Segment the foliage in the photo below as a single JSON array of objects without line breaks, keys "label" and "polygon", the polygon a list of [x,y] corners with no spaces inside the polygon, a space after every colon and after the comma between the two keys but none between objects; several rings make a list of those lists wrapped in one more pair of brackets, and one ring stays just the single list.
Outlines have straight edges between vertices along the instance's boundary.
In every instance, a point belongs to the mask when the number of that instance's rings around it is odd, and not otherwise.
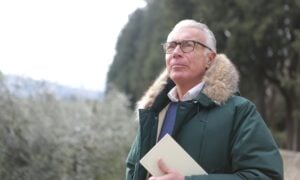
[{"label": "foliage", "polygon": [[[150,0],[145,9],[140,9],[132,15],[119,38],[116,56],[109,72],[108,83],[112,83],[131,96],[131,104],[135,103],[164,67],[163,52],[158,48],[160,43],[165,40],[173,25],[181,19],[192,18],[203,22],[209,26],[215,34],[218,42],[218,51],[227,54],[237,66],[241,75],[241,82],[240,89],[243,95],[254,101],[265,120],[273,131],[286,131],[287,143],[283,146],[294,150],[300,150],[300,82],[300,65],[299,61],[300,35],[300,5],[299,0],[275,0],[271,3],[266,0],[252,2],[245,0],[228,0],[224,1],[214,0],[166,0],[162,1]],[[135,54],[131,59],[118,53],[125,49],[128,54]],[[123,44],[135,42],[135,46],[121,46],[121,40]],[[139,18],[139,24],[134,23],[136,18]]]},{"label": "foliage", "polygon": [[42,93],[38,95],[27,98],[17,97],[13,95],[4,87],[0,85],[0,120],[1,124],[0,129],[0,176],[2,180],[79,180],[88,179],[92,180],[111,179],[123,179],[125,170],[125,159],[136,129],[133,119],[133,113],[129,108],[129,103],[125,95],[113,89],[101,100],[58,100],[52,94]]}]

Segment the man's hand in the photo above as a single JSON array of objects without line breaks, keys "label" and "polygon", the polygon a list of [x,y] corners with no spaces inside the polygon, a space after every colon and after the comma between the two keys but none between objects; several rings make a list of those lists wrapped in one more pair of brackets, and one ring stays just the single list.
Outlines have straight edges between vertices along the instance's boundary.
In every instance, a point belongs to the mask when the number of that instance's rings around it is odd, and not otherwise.
[{"label": "man's hand", "polygon": [[179,172],[174,169],[168,168],[165,163],[164,163],[162,159],[159,159],[158,163],[158,167],[159,167],[161,171],[165,173],[165,175],[161,176],[153,176],[148,179],[150,180],[184,180],[184,176],[179,173]]}]

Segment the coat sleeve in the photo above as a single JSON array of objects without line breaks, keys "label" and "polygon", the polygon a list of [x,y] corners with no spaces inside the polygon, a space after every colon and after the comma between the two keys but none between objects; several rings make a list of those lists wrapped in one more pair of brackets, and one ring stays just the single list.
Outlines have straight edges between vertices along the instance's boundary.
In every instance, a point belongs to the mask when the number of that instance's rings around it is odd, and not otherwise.
[{"label": "coat sleeve", "polygon": [[136,168],[138,152],[137,147],[138,149],[138,140],[139,136],[138,134],[140,133],[137,133],[127,157],[126,162],[126,180],[133,180],[134,178],[134,174],[136,170],[135,170]]},{"label": "coat sleeve", "polygon": [[277,146],[269,130],[260,115],[257,111],[254,104],[248,101],[247,101],[240,104],[235,107],[235,115],[234,124],[231,142],[231,152],[230,156],[232,164],[232,174],[211,174],[200,176],[192,176],[184,178],[187,180],[239,180],[251,179],[264,180],[279,180],[283,179],[283,164],[282,159]]}]

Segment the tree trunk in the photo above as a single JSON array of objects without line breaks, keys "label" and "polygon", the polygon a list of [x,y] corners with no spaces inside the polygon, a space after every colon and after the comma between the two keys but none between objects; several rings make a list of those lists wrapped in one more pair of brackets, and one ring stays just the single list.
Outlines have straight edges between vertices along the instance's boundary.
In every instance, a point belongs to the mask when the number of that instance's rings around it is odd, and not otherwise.
[{"label": "tree trunk", "polygon": [[292,150],[296,151],[300,151],[300,122],[299,101],[296,97],[296,94],[293,102],[292,105],[291,113],[292,111],[293,128]]},{"label": "tree trunk", "polygon": [[267,85],[266,88],[266,101],[265,105],[266,117],[265,119],[267,123],[270,128],[271,129],[275,130],[276,128],[276,109],[276,104],[275,104],[278,98],[278,94],[280,93],[277,93],[275,87],[270,85]]},{"label": "tree trunk", "polygon": [[256,90],[256,104],[257,108],[261,115],[268,125],[270,124],[271,119],[267,119],[266,116],[266,92],[266,85],[264,79],[261,77],[263,77],[263,73],[260,71],[256,73],[256,78],[257,87],[255,88]]},{"label": "tree trunk", "polygon": [[287,114],[285,122],[286,127],[285,132],[286,130],[286,140],[287,144],[286,145],[288,150],[292,150],[293,148],[294,137],[293,135],[294,133],[293,122],[291,114],[291,111],[289,110],[287,110]]},{"label": "tree trunk", "polygon": [[300,119],[299,104],[300,104],[296,93],[288,93],[288,96],[285,96],[286,101],[287,105],[286,127],[287,139],[287,149],[295,151],[300,151]]},{"label": "tree trunk", "polygon": [[[288,140],[289,144],[288,149],[295,151],[300,151],[300,124],[298,120],[297,119],[293,119],[292,124],[291,122],[292,129],[287,129],[288,135]],[[289,132],[290,130],[291,132],[291,133]]]},{"label": "tree trunk", "polygon": [[295,129],[294,133],[295,137],[294,136],[295,140],[295,145],[293,146],[295,146],[294,150],[295,148],[295,151],[300,151],[300,124],[299,119],[295,119]]}]

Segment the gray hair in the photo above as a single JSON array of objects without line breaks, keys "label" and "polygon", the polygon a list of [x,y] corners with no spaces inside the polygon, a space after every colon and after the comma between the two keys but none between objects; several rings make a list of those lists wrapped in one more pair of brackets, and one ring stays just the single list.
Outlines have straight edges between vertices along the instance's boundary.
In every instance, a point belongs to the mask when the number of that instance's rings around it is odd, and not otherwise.
[{"label": "gray hair", "polygon": [[207,25],[196,21],[191,19],[184,19],[186,20],[182,20],[177,23],[172,30],[172,31],[178,28],[186,27],[190,27],[198,29],[205,33],[206,39],[206,45],[212,49],[215,53],[217,52],[216,49],[216,40],[214,35],[212,31],[209,29]]}]

